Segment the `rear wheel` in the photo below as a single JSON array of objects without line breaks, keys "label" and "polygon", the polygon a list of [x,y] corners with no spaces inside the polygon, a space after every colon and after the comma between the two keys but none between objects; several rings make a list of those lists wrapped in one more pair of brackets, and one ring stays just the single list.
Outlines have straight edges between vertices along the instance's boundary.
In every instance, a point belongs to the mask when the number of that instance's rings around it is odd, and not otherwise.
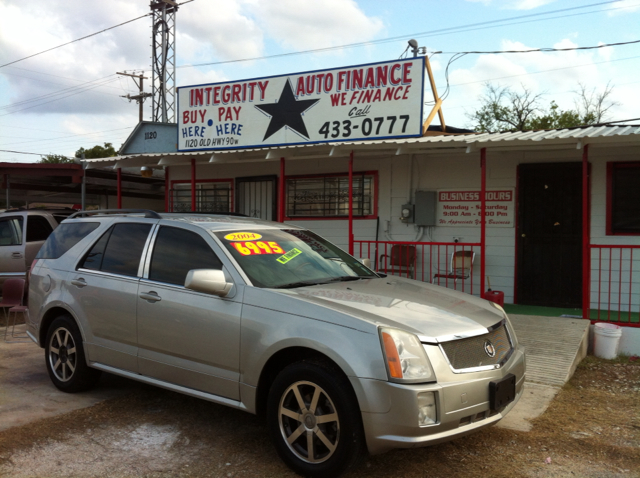
[{"label": "rear wheel", "polygon": [[48,330],[45,347],[45,357],[48,373],[55,386],[62,391],[72,393],[88,390],[94,386],[100,376],[101,372],[87,366],[81,334],[77,325],[71,317],[64,315],[54,320]]},{"label": "rear wheel", "polygon": [[285,463],[296,472],[305,476],[318,477],[335,477],[353,466],[365,456],[365,443],[360,415],[360,411],[348,380],[341,374],[321,363],[299,362],[286,367],[276,378],[271,388],[267,408],[269,429],[278,453]]}]

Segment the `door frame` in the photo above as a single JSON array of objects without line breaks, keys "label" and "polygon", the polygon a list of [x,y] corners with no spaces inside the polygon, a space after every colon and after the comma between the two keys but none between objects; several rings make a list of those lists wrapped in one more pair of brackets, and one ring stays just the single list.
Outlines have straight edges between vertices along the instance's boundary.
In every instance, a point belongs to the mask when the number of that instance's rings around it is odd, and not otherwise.
[{"label": "door frame", "polygon": [[273,193],[271,209],[272,218],[271,221],[277,221],[278,215],[277,207],[278,203],[278,175],[264,175],[260,176],[235,177],[235,212],[241,212],[237,209],[240,207],[241,201],[240,195],[241,191],[240,185],[243,183],[256,182],[264,182],[271,181],[273,186]]},{"label": "door frame", "polygon": [[[518,285],[520,269],[519,264],[520,243],[519,238],[521,233],[520,210],[520,188],[521,166],[532,165],[560,165],[575,164],[577,169],[579,164],[581,168],[580,180],[582,185],[584,179],[584,157],[582,161],[557,161],[530,163],[519,163],[516,167],[516,179],[515,198],[516,202],[515,213],[514,254],[514,274],[513,278],[514,296],[514,304],[519,304],[519,290]],[[587,190],[581,189],[582,196],[580,203],[583,209],[585,208],[585,193],[587,203],[586,207],[588,211],[587,216],[589,227],[590,229],[591,211],[591,163],[587,163],[587,174],[588,178]],[[582,277],[581,288],[580,307],[583,307],[585,297],[584,282],[586,278]],[[584,245],[585,225],[583,224],[581,230],[580,249],[584,255]],[[583,272],[584,264],[580,263],[578,268]],[[584,220],[584,211],[581,211]]]}]

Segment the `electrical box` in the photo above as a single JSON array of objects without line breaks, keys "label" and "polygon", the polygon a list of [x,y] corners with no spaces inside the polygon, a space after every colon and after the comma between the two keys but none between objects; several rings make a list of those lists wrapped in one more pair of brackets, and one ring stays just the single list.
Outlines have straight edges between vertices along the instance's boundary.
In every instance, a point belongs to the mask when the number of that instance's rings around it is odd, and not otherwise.
[{"label": "electrical box", "polygon": [[416,191],[415,196],[415,224],[418,226],[436,226],[436,209],[437,191]]},{"label": "electrical box", "polygon": [[414,221],[414,205],[409,203],[407,204],[402,205],[401,212],[400,220],[405,223],[413,223]]}]

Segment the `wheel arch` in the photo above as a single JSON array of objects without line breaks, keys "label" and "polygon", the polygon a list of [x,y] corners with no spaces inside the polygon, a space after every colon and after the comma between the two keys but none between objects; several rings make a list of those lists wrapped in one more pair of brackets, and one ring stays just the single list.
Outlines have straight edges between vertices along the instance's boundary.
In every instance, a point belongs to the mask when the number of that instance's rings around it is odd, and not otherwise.
[{"label": "wheel arch", "polygon": [[352,396],[357,400],[357,395],[347,375],[337,363],[328,356],[317,350],[301,346],[292,346],[280,350],[270,357],[263,368],[258,382],[255,407],[256,414],[261,417],[265,417],[269,391],[274,380],[279,373],[285,368],[293,363],[304,362],[314,362],[322,364],[327,367],[340,374],[350,383]]},{"label": "wheel arch", "polygon": [[43,315],[40,324],[38,338],[40,347],[44,348],[49,327],[54,320],[62,315],[68,315],[75,322],[79,329],[84,341],[84,333],[76,317],[66,308],[58,306],[54,306],[47,310]]}]

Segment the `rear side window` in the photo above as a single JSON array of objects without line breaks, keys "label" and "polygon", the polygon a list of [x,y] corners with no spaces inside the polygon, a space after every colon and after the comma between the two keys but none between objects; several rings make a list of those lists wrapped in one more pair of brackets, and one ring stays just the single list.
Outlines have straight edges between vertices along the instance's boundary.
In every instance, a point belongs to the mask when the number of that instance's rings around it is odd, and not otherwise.
[{"label": "rear side window", "polygon": [[140,262],[142,252],[152,225],[129,223],[121,223],[113,226],[96,242],[82,262],[80,267],[87,269],[129,276],[136,276]]},{"label": "rear side window", "polygon": [[194,232],[182,229],[170,227],[161,227],[156,239],[150,265],[149,280],[179,285],[184,285],[187,273],[193,269],[222,269],[222,264],[218,257],[202,237]]},{"label": "rear side window", "polygon": [[14,217],[0,220],[0,246],[5,246],[20,245],[22,242],[22,229],[23,221],[22,217]]},{"label": "rear side window", "polygon": [[27,216],[26,242],[29,243],[30,242],[45,241],[53,231],[53,228],[45,217],[41,216]]},{"label": "rear side window", "polygon": [[98,227],[99,223],[80,222],[82,223],[68,223],[62,224],[54,230],[38,253],[35,259],[56,259],[60,257]]}]

